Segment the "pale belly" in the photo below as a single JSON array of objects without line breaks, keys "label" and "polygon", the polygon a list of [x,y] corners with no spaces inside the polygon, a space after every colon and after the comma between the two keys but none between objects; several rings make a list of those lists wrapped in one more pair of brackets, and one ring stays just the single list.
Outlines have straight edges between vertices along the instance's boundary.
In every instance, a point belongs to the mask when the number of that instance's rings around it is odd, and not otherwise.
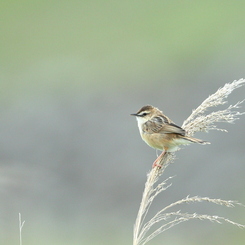
[{"label": "pale belly", "polygon": [[179,149],[178,145],[179,146],[182,145],[186,145],[190,143],[188,141],[178,137],[178,135],[176,138],[176,134],[148,134],[144,133],[143,135],[142,133],[142,139],[151,147],[155,149],[162,150],[162,151],[165,150],[168,152],[173,152]]}]

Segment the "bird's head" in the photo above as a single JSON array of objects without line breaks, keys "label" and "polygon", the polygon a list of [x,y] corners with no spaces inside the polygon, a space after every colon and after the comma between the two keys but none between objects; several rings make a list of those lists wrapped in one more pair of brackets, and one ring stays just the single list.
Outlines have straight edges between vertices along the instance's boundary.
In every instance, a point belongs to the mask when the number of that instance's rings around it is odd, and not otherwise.
[{"label": "bird's head", "polygon": [[137,121],[142,124],[149,120],[153,117],[158,115],[162,113],[159,109],[150,105],[145,105],[147,106],[144,106],[139,110],[135,113],[131,114],[132,116],[136,116]]}]

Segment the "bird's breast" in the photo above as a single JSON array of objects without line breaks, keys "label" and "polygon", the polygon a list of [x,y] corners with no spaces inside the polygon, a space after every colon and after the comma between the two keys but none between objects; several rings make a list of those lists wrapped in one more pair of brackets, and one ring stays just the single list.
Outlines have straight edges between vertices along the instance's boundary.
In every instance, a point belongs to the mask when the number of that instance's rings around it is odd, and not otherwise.
[{"label": "bird's breast", "polygon": [[156,149],[163,150],[165,145],[166,145],[167,141],[166,143],[162,136],[160,140],[159,134],[152,134],[142,133],[141,136],[144,141],[151,147]]}]

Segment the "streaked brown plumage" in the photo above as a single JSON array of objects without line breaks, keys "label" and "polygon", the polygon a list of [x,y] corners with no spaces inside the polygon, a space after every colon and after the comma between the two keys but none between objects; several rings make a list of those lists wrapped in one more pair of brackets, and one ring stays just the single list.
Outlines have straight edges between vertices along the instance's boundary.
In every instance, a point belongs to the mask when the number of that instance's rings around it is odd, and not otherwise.
[{"label": "streaked brown plumage", "polygon": [[177,150],[180,145],[187,145],[191,143],[208,144],[210,143],[202,140],[187,136],[185,130],[178,126],[166,116],[157,108],[149,105],[143,107],[136,113],[130,115],[136,116],[138,123],[139,130],[142,138],[148,145],[152,147],[163,151],[161,155],[165,154],[165,152],[173,152]]}]

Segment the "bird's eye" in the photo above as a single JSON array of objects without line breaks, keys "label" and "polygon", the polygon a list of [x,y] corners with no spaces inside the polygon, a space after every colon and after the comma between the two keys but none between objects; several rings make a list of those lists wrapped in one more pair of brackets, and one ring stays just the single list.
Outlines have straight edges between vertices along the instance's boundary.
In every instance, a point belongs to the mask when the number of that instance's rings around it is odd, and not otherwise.
[{"label": "bird's eye", "polygon": [[146,116],[147,114],[148,113],[143,113],[142,116]]}]

